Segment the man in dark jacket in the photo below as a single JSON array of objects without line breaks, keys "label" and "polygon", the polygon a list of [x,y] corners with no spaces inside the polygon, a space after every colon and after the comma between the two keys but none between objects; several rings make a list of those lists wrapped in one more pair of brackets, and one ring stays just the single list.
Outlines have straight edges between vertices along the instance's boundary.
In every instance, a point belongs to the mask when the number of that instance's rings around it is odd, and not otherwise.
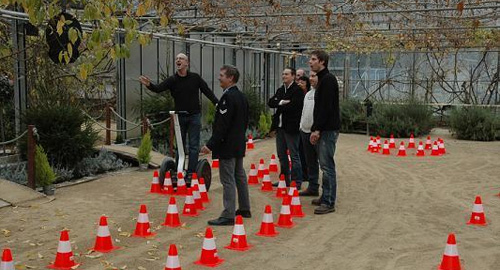
[{"label": "man in dark jacket", "polygon": [[[300,139],[299,126],[303,104],[304,94],[295,81],[296,71],[292,68],[285,68],[282,73],[283,86],[278,89],[275,94],[268,102],[268,107],[277,109],[273,117],[271,130],[276,130],[276,142],[277,152],[280,163],[281,174],[284,174],[287,185],[289,185],[291,180],[296,181],[297,187],[300,191],[301,184],[303,179],[302,170],[299,154],[299,143]],[[291,176],[289,170],[289,165],[287,151],[288,149],[290,152],[292,167]]]},{"label": "man in dark jacket", "polygon": [[158,93],[169,90],[174,100],[176,111],[186,111],[188,114],[179,114],[178,116],[181,129],[181,136],[184,144],[186,144],[186,134],[189,139],[188,146],[189,152],[188,170],[189,178],[191,173],[195,172],[198,161],[200,145],[201,120],[200,91],[215,105],[219,101],[199,74],[188,71],[189,63],[188,57],[184,53],[179,53],[176,57],[176,62],[177,72],[158,85],[152,83],[148,77],[144,76],[140,76],[140,82],[152,91]]},{"label": "man in dark jacket", "polygon": [[340,128],[339,89],[337,80],[335,76],[329,72],[328,67],[329,55],[324,51],[320,50],[312,51],[309,63],[311,70],[317,73],[318,81],[314,98],[313,123],[311,130],[310,141],[312,145],[317,145],[320,167],[323,173],[322,182],[322,186],[323,192],[321,197],[312,201],[312,205],[320,206],[314,210],[314,214],[323,214],[330,213],[335,211],[336,192],[337,187],[336,172],[334,157],[335,150]]},{"label": "man in dark jacket", "polygon": [[[202,147],[202,153],[208,153],[213,152],[213,158],[219,158],[220,164],[220,179],[223,186],[223,203],[224,209],[219,218],[208,221],[208,224],[217,226],[224,225],[233,225],[234,221],[235,215],[241,215],[247,218],[251,218],[249,195],[246,174],[243,165],[243,157],[245,156],[246,144],[246,140],[245,133],[248,125],[249,109],[248,103],[246,98],[236,85],[239,78],[239,72],[234,66],[224,65],[220,70],[219,80],[221,88],[224,89],[221,99],[216,108],[215,119],[213,125],[213,133],[206,145]],[[235,189],[238,194],[238,201],[239,209],[235,211],[236,198]]]}]

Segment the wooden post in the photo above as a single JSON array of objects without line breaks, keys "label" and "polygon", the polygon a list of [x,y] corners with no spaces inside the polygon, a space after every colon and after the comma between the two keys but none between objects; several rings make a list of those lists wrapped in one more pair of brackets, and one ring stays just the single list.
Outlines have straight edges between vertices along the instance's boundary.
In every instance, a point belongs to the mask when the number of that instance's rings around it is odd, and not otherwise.
[{"label": "wooden post", "polygon": [[107,104],[106,109],[106,135],[105,144],[107,145],[111,145],[111,130],[110,132],[111,124],[111,113],[110,104]]},{"label": "wooden post", "polygon": [[147,133],[148,129],[148,119],[145,117],[143,117],[142,126],[142,134],[145,135]]},{"label": "wooden post", "polygon": [[35,173],[35,152],[36,144],[34,136],[34,125],[28,125],[28,138],[27,153],[28,165],[27,163],[28,169],[28,187],[34,189],[36,188]]}]

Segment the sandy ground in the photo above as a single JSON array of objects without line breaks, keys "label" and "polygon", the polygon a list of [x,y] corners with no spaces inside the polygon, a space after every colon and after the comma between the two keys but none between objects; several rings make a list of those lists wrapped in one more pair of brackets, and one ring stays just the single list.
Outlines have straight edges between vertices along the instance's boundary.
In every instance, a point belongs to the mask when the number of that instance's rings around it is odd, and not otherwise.
[{"label": "sandy ground", "polygon": [[[266,193],[262,193],[255,186],[250,187],[253,218],[244,220],[248,241],[255,247],[243,253],[224,249],[231,237],[232,227],[215,227],[216,244],[220,255],[225,261],[219,269],[436,269],[441,260],[448,233],[455,232],[463,268],[473,270],[500,269],[500,197],[494,196],[500,192],[500,142],[479,142],[457,141],[445,134],[432,134],[445,137],[448,154],[442,157],[387,157],[366,153],[367,136],[340,134],[336,156],[339,187],[336,213],[315,217],[309,198],[301,198],[306,218],[294,219],[297,224],[293,229],[279,229],[280,235],[275,238],[264,238],[253,235],[258,231],[265,204],[272,205],[276,221],[281,201]],[[214,187],[209,191],[213,203],[197,218],[180,217],[187,225],[183,228],[159,228],[165,216],[169,197],[148,194],[152,172],[127,171],[108,175],[92,182],[58,189],[55,200],[34,202],[32,207],[0,208],[0,247],[12,247],[18,269],[34,268],[42,269],[54,259],[61,229],[68,227],[76,260],[83,263],[78,269],[106,269],[111,266],[123,269],[163,269],[170,243],[178,244],[182,269],[204,269],[192,263],[199,257],[207,220],[217,217],[221,210],[222,191],[217,170],[214,170]],[[95,239],[98,219],[101,214],[109,215],[111,235],[123,249],[99,257],[97,253],[87,254]],[[126,232],[132,233],[141,203],[147,204],[150,218],[157,235],[149,240],[126,237]],[[256,143],[256,149],[249,152],[245,161],[247,168],[261,158],[268,160],[274,149],[274,140],[267,140]],[[481,196],[489,225],[485,227],[467,226],[476,194]],[[178,206],[181,210],[185,200],[178,200]]]}]

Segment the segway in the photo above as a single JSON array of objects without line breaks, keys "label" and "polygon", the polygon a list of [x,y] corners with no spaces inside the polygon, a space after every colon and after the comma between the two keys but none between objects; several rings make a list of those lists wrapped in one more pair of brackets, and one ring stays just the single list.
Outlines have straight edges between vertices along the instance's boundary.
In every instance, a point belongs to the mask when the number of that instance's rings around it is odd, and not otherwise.
[{"label": "segway", "polygon": [[[161,186],[163,187],[163,185],[166,173],[168,171],[170,172],[172,183],[174,188],[178,187],[177,186],[177,173],[180,172],[184,173],[185,159],[184,145],[181,134],[181,130],[178,118],[178,114],[188,114],[184,111],[170,111],[170,120],[173,121],[175,134],[175,138],[177,149],[178,163],[176,163],[175,159],[171,157],[167,156],[162,162],[160,169],[159,176],[159,181]],[[207,192],[210,189],[212,176],[210,164],[207,159],[202,159],[197,162],[196,171],[198,179],[203,177],[205,182]],[[190,187],[191,183],[191,177],[187,178],[187,176],[185,180],[187,186]],[[170,142],[173,142],[172,138],[170,138]]]}]

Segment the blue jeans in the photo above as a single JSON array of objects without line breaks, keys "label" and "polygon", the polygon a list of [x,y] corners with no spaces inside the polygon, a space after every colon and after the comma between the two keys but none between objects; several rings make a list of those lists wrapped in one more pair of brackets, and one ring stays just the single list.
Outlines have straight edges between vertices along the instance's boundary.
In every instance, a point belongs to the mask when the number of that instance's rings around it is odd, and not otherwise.
[{"label": "blue jeans", "polygon": [[[280,163],[280,167],[281,173],[285,175],[285,180],[288,187],[291,181],[292,180],[296,181],[297,187],[301,186],[303,178],[302,174],[302,170],[299,153],[299,148],[300,134],[291,134],[286,132],[282,129],[278,127],[277,132],[276,140],[277,152]],[[292,170],[290,175],[288,158],[287,153],[287,149],[289,149],[292,163]]]},{"label": "blue jeans", "polygon": [[319,175],[319,169],[318,152],[317,145],[312,145],[310,142],[310,137],[311,133],[307,133],[300,131],[302,142],[307,168],[308,178],[309,182],[307,190],[314,192],[319,192],[319,185],[318,181]]},{"label": "blue jeans", "polygon": [[[181,134],[184,145],[185,152],[188,156],[188,173],[196,172],[196,168],[198,161],[200,146],[201,119],[201,113],[195,114],[187,114],[189,115],[180,114],[178,115],[180,128],[181,128]],[[186,137],[188,137],[188,141],[186,141]]]},{"label": "blue jeans", "polygon": [[336,147],[336,143],[339,135],[339,131],[322,131],[320,135],[319,141],[317,145],[320,167],[323,173],[322,181],[322,185],[323,191],[321,198],[321,204],[325,204],[329,206],[335,206],[337,185],[336,176],[336,170],[335,166],[334,155]]}]

